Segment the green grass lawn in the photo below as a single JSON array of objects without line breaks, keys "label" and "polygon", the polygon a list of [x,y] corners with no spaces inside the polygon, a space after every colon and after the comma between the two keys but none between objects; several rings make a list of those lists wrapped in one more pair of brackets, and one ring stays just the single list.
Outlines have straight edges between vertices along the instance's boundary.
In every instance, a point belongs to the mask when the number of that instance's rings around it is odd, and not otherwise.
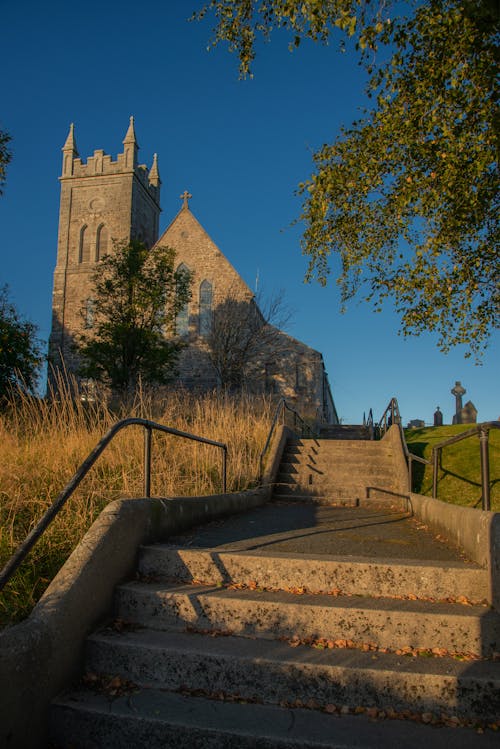
[{"label": "green grass lawn", "polygon": [[[480,447],[479,437],[475,435],[442,449],[441,464],[438,471],[438,499],[459,505],[481,508],[482,492],[481,488]],[[409,451],[424,458],[431,459],[432,449],[435,445],[472,428],[474,425],[455,425],[404,430]],[[500,429],[491,428],[489,433],[490,493],[492,510],[500,511]],[[413,490],[418,493],[432,496],[432,466],[423,466],[415,461],[414,468]]]}]

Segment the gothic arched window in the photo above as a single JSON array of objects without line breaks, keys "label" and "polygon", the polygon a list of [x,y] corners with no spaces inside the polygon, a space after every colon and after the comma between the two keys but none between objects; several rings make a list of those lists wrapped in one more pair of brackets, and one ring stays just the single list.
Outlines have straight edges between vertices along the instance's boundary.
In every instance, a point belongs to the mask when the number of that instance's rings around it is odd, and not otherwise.
[{"label": "gothic arched window", "polygon": [[199,331],[201,336],[206,336],[211,332],[212,314],[212,308],[213,290],[211,282],[205,279],[200,285],[199,298]]},{"label": "gothic arched window", "polygon": [[[187,336],[189,332],[189,306],[187,301],[179,312],[176,319],[176,331],[177,335],[182,336]],[[177,272],[188,273],[190,272],[188,266],[182,263],[177,267]]]},{"label": "gothic arched window", "polygon": [[84,225],[80,230],[78,262],[80,263],[89,262],[90,258],[90,238],[89,231],[87,225]]},{"label": "gothic arched window", "polygon": [[107,228],[103,223],[97,228],[96,241],[96,254],[95,258],[97,262],[102,259],[107,252],[108,248],[108,243],[109,233]]},{"label": "gothic arched window", "polygon": [[94,324],[95,310],[95,301],[93,298],[89,298],[86,300],[85,311],[85,319],[84,324],[86,329],[92,329]]}]

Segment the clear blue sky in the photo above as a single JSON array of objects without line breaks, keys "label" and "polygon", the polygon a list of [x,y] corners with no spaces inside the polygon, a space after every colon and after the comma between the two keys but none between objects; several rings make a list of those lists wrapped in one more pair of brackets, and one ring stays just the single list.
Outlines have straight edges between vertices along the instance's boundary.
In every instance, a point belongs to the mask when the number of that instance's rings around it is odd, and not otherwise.
[{"label": "clear blue sky", "polygon": [[362,73],[350,53],[342,55],[334,48],[305,44],[291,55],[283,35],[260,47],[252,80],[238,81],[237,59],[221,48],[207,53],[211,23],[186,23],[192,11],[200,6],[199,0],[150,0],[144,3],[88,0],[85,4],[20,0],[2,4],[2,97],[0,128],[12,134],[13,157],[0,207],[2,254],[0,283],[8,283],[19,310],[39,326],[41,337],[47,341],[50,330],[52,277],[56,256],[61,151],[70,123],[74,121],[79,155],[85,159],[100,147],[115,157],[121,150],[130,115],[134,114],[141,161],[149,165],[157,151],[162,181],[162,230],[181,207],[180,194],[187,188],[193,195],[190,207],[204,227],[253,289],[257,275],[267,292],[282,288],[295,313],[289,332],[323,353],[338,411],[345,423],[357,423],[371,406],[378,417],[392,396],[398,397],[404,422],[417,417],[431,423],[434,409],[439,404],[448,424],[455,408],[450,390],[459,379],[484,420],[500,418],[499,337],[493,342],[480,368],[464,358],[462,349],[443,356],[436,348],[433,335],[404,339],[398,335],[398,321],[389,308],[377,315],[367,306],[353,304],[345,315],[340,315],[338,293],[333,279],[326,288],[303,283],[307,263],[300,250],[300,226],[289,226],[300,211],[300,200],[293,194],[298,183],[312,173],[312,151],[335,137],[341,124],[350,124],[364,102]]}]

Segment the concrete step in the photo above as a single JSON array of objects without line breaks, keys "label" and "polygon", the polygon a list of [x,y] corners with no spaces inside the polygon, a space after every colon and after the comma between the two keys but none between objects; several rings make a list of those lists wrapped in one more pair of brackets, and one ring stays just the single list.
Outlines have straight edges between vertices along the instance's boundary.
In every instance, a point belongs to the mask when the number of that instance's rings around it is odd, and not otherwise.
[{"label": "concrete step", "polygon": [[456,749],[491,749],[497,745],[498,736],[488,731],[481,735],[470,729],[439,728],[397,720],[372,721],[365,716],[332,715],[304,709],[211,700],[150,689],[140,689],[112,700],[106,695],[83,691],[62,697],[53,705],[51,719],[51,738],[53,747],[79,749],[130,749],[134,747],[189,749],[343,749],[351,748],[420,749],[424,745],[429,749],[439,749],[448,742]]},{"label": "concrete step", "polygon": [[320,487],[356,485],[392,486],[395,481],[392,471],[385,471],[378,468],[357,473],[344,469],[340,471],[333,470],[330,474],[321,471],[308,469],[301,471],[287,470],[281,467],[277,477],[277,483],[293,483],[301,486],[308,487],[313,486]]},{"label": "concrete step", "polygon": [[358,506],[367,499],[372,501],[387,500],[402,500],[406,495],[399,493],[390,483],[378,484],[368,481],[362,484],[334,485],[319,487],[312,485],[306,487],[298,484],[283,482],[274,484],[273,491],[273,499],[281,501],[294,501],[305,502],[312,501],[327,505]]},{"label": "concrete step", "polygon": [[89,638],[86,657],[86,671],[96,674],[111,674],[130,681],[142,687],[149,686],[172,691],[185,690],[238,695],[245,700],[278,704],[314,701],[317,705],[336,704],[422,712],[445,713],[484,720],[496,720],[500,712],[500,670],[492,662],[460,662],[450,658],[436,657],[428,659],[338,648],[319,650],[308,646],[290,647],[289,643],[233,637],[207,637],[193,633],[142,630],[118,633],[104,630]]},{"label": "concrete step", "polygon": [[348,439],[352,440],[354,439],[363,441],[364,440],[370,440],[370,433],[369,428],[362,424],[358,425],[342,425],[325,425],[320,427],[319,434],[319,439],[338,440]]},{"label": "concrete step", "polygon": [[285,452],[289,452],[293,454],[309,454],[315,456],[340,454],[367,455],[383,455],[390,454],[392,451],[390,444],[382,441],[334,440],[326,440],[304,439],[297,440],[292,438],[287,441],[285,448]]},{"label": "concrete step", "polygon": [[446,599],[464,596],[472,602],[481,603],[487,599],[489,588],[489,572],[473,565],[467,566],[459,562],[438,563],[413,560],[403,561],[391,559],[368,560],[364,557],[291,554],[273,552],[235,552],[212,549],[194,549],[157,544],[141,548],[138,570],[141,576],[184,582],[198,581],[205,584],[219,585],[255,583],[257,587],[275,589],[304,589],[311,593],[339,591],[347,595],[390,597],[415,596],[419,598]]},{"label": "concrete step", "polygon": [[225,631],[249,637],[350,639],[356,643],[372,643],[381,648],[443,648],[451,652],[470,653],[488,657],[500,649],[500,634],[499,617],[487,608],[415,600],[375,599],[360,597],[317,595],[297,595],[285,592],[221,589],[214,586],[153,584],[131,582],[118,587],[116,594],[116,611],[119,619],[154,629],[181,629],[189,627],[205,631]]},{"label": "concrete step", "polygon": [[322,494],[302,493],[300,490],[294,491],[292,486],[288,494],[285,488],[273,495],[273,499],[277,501],[305,503],[310,503],[321,506],[340,507],[358,507],[362,504],[360,492],[339,490],[328,495]]},{"label": "concrete step", "polygon": [[296,466],[315,466],[324,470],[330,470],[339,468],[343,465],[355,466],[362,469],[366,466],[373,465],[383,465],[392,466],[392,455],[363,455],[359,453],[347,454],[342,453],[326,455],[312,455],[305,453],[287,455],[285,452],[281,462]]}]

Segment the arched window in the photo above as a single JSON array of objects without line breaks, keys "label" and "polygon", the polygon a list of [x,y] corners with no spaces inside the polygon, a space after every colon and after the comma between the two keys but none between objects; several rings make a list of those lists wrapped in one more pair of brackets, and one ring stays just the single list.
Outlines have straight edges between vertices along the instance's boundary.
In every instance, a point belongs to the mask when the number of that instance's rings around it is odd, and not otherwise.
[{"label": "arched window", "polygon": [[95,310],[95,301],[93,298],[89,298],[86,300],[85,311],[85,319],[84,324],[86,329],[92,329],[94,324]]},{"label": "arched window", "polygon": [[199,331],[201,336],[206,336],[211,332],[212,314],[212,308],[213,290],[212,285],[208,280],[204,280],[200,285],[199,300]]},{"label": "arched window", "polygon": [[96,254],[95,258],[97,262],[102,259],[108,250],[108,239],[109,235],[107,227],[103,223],[97,228],[96,241]]},{"label": "arched window", "polygon": [[[182,336],[187,336],[189,332],[189,305],[187,301],[179,312],[176,319],[176,331],[177,335]],[[188,266],[182,263],[177,267],[177,272],[183,272],[188,273],[190,272]]]},{"label": "arched window", "polygon": [[90,258],[90,238],[89,231],[87,225],[85,225],[80,229],[79,250],[79,254],[78,259],[79,263],[89,262]]}]

